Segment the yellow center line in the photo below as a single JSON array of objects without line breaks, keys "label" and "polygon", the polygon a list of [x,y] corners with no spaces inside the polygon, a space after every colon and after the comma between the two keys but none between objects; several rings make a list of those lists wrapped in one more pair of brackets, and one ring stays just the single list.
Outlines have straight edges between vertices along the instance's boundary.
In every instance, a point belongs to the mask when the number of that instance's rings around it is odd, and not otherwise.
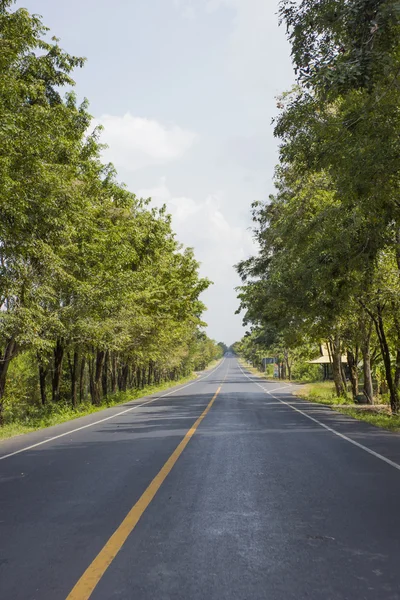
[{"label": "yellow center line", "polygon": [[66,600],[88,600],[95,588],[133,530],[165,480],[196,431],[199,426],[212,407],[222,387],[222,383],[221,385],[201,415],[196,421],[159,472],[130,511],[99,553],[83,574],[68,596]]}]

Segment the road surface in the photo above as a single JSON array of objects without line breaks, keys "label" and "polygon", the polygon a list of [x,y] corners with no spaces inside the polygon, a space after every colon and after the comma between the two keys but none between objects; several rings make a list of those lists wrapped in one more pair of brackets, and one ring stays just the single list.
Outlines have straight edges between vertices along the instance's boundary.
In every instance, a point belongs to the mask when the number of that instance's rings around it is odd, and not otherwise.
[{"label": "road surface", "polygon": [[291,392],[296,388],[259,379],[242,370],[235,358],[226,358],[218,368],[189,385],[177,387],[163,397],[155,396],[134,404],[113,408],[69,423],[0,443],[0,600],[103,600],[120,599],[271,600],[400,599],[400,437],[295,398]]}]

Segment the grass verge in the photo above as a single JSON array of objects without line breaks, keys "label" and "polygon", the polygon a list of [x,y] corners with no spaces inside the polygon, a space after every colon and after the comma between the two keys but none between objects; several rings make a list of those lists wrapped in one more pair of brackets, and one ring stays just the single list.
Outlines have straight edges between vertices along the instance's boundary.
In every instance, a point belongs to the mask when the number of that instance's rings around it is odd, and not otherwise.
[{"label": "grass verge", "polygon": [[[387,404],[363,405],[349,404],[349,399],[344,397],[337,398],[333,382],[316,382],[314,383],[301,383],[299,387],[296,391],[296,396],[300,397],[308,401],[325,405],[330,407],[338,412],[348,415],[356,419],[390,431],[400,431],[400,415],[391,415],[390,408]],[[272,379],[242,360],[240,360],[241,365],[252,373],[268,380]]]},{"label": "grass verge", "polygon": [[54,405],[50,404],[43,409],[42,407],[32,407],[32,411],[23,419],[8,423],[6,422],[3,427],[0,427],[0,440],[8,439],[15,436],[24,434],[79,418],[115,406],[138,400],[155,393],[167,390],[175,386],[187,383],[196,379],[197,375],[194,373],[189,376],[175,381],[166,382],[159,385],[147,386],[142,389],[119,392],[107,397],[100,406],[95,406],[88,402],[83,403],[74,408],[70,405],[66,404]]},{"label": "grass verge", "polygon": [[330,380],[326,382],[306,383],[301,385],[300,389],[296,390],[296,395],[301,397],[309,401],[323,404],[334,407],[339,407],[344,405],[348,405],[348,400],[344,397],[337,398],[334,385]]},{"label": "grass verge", "polygon": [[400,431],[400,415],[391,415],[390,408],[387,404],[363,405],[349,404],[349,399],[344,397],[338,398],[335,393],[334,383],[330,382],[322,382],[320,383],[310,383],[302,385],[300,389],[296,391],[296,395],[303,398],[308,401],[327,405],[338,412],[348,415],[358,420],[392,431]]},{"label": "grass verge", "polygon": [[378,427],[386,429],[395,432],[400,432],[400,415],[392,415],[389,411],[379,411],[380,405],[373,407],[366,410],[361,407],[345,407],[339,411],[359,420],[369,423]]}]

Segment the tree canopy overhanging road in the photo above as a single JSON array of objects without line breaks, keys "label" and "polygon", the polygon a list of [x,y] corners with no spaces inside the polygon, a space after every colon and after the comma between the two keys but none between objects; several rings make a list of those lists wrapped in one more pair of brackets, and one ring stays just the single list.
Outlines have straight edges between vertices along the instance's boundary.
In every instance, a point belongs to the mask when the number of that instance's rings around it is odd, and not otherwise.
[{"label": "tree canopy overhanging road", "polygon": [[223,355],[223,350],[205,335],[202,317],[205,308],[200,296],[212,282],[199,275],[199,265],[191,248],[183,248],[177,239],[165,208],[150,207],[150,199],[138,198],[118,181],[114,166],[103,162],[100,132],[89,113],[87,100],[79,104],[71,88],[74,84],[70,74],[86,61],[64,51],[55,37],[50,37],[40,17],[22,8],[13,11],[13,0],[0,0],[0,424],[15,427],[15,434],[24,431],[24,427],[37,427],[47,420],[96,406],[126,392],[178,380]]},{"label": "tree canopy overhanging road", "polygon": [[[22,600],[141,598],[246,599],[400,599],[399,550],[400,438],[297,399],[288,383],[262,381],[242,369],[235,358],[226,358],[217,368],[189,385],[178,387],[166,396],[146,399],[135,405],[117,408],[2,443],[0,447],[1,498],[0,547],[0,597]],[[126,522],[133,510],[135,519]],[[118,552],[114,548],[124,539]]]},{"label": "tree canopy overhanging road", "polygon": [[347,394],[347,384],[342,367],[342,356],[346,358],[353,402],[362,401],[369,404],[389,401],[392,415],[400,414],[400,206],[398,193],[400,178],[399,144],[400,120],[400,12],[397,0],[300,1],[282,0],[279,4],[282,24],[286,26],[298,83],[278,100],[279,115],[275,120],[275,135],[280,141],[279,161],[275,174],[275,192],[268,200],[253,203],[254,234],[258,244],[258,254],[239,263],[237,267],[243,281],[239,296],[254,342],[252,350],[268,348],[275,353],[262,356],[279,356],[289,372],[294,359],[317,358],[316,345],[322,342],[329,347],[336,393],[339,398]]}]

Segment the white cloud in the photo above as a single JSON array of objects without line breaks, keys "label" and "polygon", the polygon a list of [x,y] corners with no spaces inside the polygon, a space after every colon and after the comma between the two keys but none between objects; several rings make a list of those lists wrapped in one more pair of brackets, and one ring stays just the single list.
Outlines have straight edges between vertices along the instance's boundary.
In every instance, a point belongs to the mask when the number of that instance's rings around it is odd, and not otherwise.
[{"label": "white cloud", "polygon": [[179,241],[186,245],[194,248],[196,258],[201,264],[201,274],[211,279],[214,283],[204,295],[204,300],[209,310],[205,317],[213,336],[227,343],[232,343],[243,335],[240,316],[232,317],[238,305],[234,288],[241,284],[233,265],[255,252],[255,247],[250,230],[231,224],[228,216],[222,212],[223,192],[211,194],[199,203],[188,197],[175,197],[163,179],[157,187],[139,190],[138,195],[146,198],[151,197],[155,205],[160,206],[166,203],[168,212],[172,215],[172,225]]},{"label": "white cloud", "polygon": [[102,125],[104,129],[100,140],[109,146],[104,152],[104,159],[114,163],[118,167],[129,171],[133,171],[154,165],[162,165],[182,157],[191,147],[195,142],[198,136],[193,132],[174,125],[166,126],[155,120],[133,116],[128,112],[124,116],[104,115],[94,121],[94,125]]},{"label": "white cloud", "polygon": [[252,253],[254,249],[251,232],[241,227],[232,225],[227,217],[221,210],[223,192],[218,192],[207,196],[203,201],[197,202],[191,198],[174,196],[167,185],[165,179],[162,179],[158,187],[138,190],[137,195],[146,198],[151,197],[155,205],[159,206],[166,204],[168,211],[172,216],[173,227],[177,234],[180,241],[187,246],[193,246],[196,252],[196,256],[203,264],[202,272],[209,276],[220,275],[228,269],[232,270],[233,264]]}]

